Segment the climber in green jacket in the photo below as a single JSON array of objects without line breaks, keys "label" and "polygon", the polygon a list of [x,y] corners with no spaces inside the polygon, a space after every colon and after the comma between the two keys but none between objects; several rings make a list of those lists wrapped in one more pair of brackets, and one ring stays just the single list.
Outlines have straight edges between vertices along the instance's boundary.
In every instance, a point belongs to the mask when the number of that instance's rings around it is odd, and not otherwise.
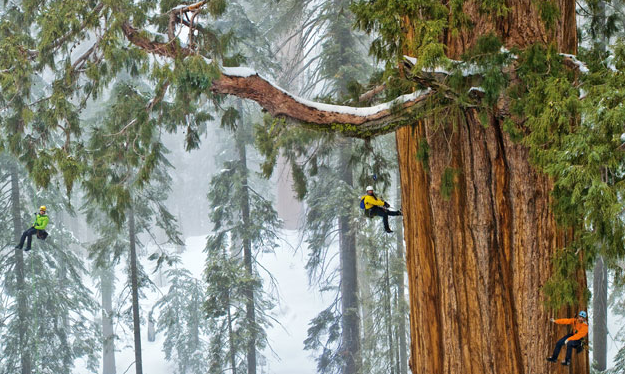
[{"label": "climber in green jacket", "polygon": [[46,214],[46,206],[41,206],[39,211],[36,215],[35,220],[32,226],[23,232],[19,243],[14,249],[22,249],[26,239],[26,248],[23,250],[27,251],[31,250],[32,235],[35,234],[44,240],[48,233],[44,231],[49,222],[49,218]]}]

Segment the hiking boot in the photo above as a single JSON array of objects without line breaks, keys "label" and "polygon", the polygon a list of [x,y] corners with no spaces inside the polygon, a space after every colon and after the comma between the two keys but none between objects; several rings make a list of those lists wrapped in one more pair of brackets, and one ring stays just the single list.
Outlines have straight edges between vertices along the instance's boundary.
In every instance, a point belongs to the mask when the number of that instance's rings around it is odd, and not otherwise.
[{"label": "hiking boot", "polygon": [[384,230],[388,233],[393,233],[393,230],[389,229]]},{"label": "hiking boot", "polygon": [[564,366],[570,366],[570,361],[565,360],[560,363]]},{"label": "hiking boot", "polygon": [[557,362],[557,359],[551,356],[547,357],[546,360],[550,362],[555,363]]},{"label": "hiking boot", "polygon": [[30,248],[25,248],[24,251],[29,251],[32,249]]}]

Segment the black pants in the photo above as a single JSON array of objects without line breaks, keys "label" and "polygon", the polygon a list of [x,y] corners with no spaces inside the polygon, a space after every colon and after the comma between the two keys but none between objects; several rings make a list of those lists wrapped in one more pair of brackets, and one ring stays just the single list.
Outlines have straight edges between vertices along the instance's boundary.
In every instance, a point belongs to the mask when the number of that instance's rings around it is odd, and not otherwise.
[{"label": "black pants", "polygon": [[[581,340],[570,340],[567,344],[567,349],[565,359],[565,361],[570,362],[571,359],[572,349],[581,346]],[[565,340],[574,335],[572,334],[567,334],[557,342],[552,355],[553,358],[557,359],[561,349],[565,343]]]},{"label": "black pants", "polygon": [[382,216],[383,220],[384,227],[386,231],[391,231],[389,226],[388,217],[391,216],[397,216],[401,214],[397,211],[393,211],[386,209],[386,210],[381,207],[377,206],[373,206],[372,208],[368,209],[368,215],[371,217],[378,216]]},{"label": "black pants", "polygon": [[27,238],[26,245],[26,250],[30,250],[31,248],[32,239],[32,235],[36,234],[38,230],[33,227],[30,227],[30,228],[23,232],[18,246],[17,247],[21,249],[23,248],[24,242]]}]

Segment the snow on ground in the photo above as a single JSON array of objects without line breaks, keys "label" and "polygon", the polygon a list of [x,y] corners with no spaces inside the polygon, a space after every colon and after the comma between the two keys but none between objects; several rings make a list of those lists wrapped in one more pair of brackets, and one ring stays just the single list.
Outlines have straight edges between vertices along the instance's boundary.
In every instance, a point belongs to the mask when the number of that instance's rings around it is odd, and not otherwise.
[{"label": "snow on ground", "polygon": [[[309,351],[303,350],[303,342],[306,338],[309,321],[323,309],[326,304],[320,294],[308,287],[306,271],[304,268],[306,249],[304,242],[298,251],[294,251],[299,245],[299,232],[285,230],[281,236],[284,240],[273,254],[263,254],[258,258],[265,268],[273,274],[277,281],[280,298],[280,303],[270,315],[282,324],[275,323],[268,331],[269,342],[274,353],[269,349],[261,353],[267,358],[263,366],[259,368],[259,373],[284,374],[316,374],[316,365]],[[175,372],[175,363],[167,362],[162,351],[163,334],[157,334],[155,342],[147,342],[147,324],[141,325],[143,362],[144,373],[153,374],[171,374]],[[116,365],[118,374],[134,373],[134,348],[131,329],[118,323],[115,332],[120,338],[116,343]],[[206,241],[204,235],[186,238],[186,250],[181,256],[183,266],[191,272],[194,277],[201,279],[206,255],[203,251]],[[621,344],[614,341],[616,334],[625,321],[618,318],[609,309],[608,322],[608,345],[607,364],[608,368],[613,367],[613,360]],[[147,298],[141,301],[142,316],[146,317],[152,306],[161,295],[157,292],[147,292]],[[117,292],[125,280],[125,263],[116,268]],[[89,374],[82,362],[78,362],[73,374]],[[152,271],[154,264],[142,257],[142,263],[147,271]],[[167,293],[167,284],[160,288],[163,293]],[[151,277],[158,283],[158,274]],[[589,356],[592,363],[592,350]]]},{"label": "snow on ground", "polygon": [[[316,374],[316,365],[309,352],[303,350],[303,342],[306,337],[309,321],[325,308],[324,301],[319,293],[308,288],[306,271],[304,267],[306,250],[305,244],[296,252],[299,242],[299,234],[295,231],[284,231],[281,236],[284,240],[273,254],[263,254],[258,258],[262,265],[273,274],[278,284],[280,303],[270,315],[282,324],[275,323],[268,331],[268,337],[272,350],[266,350],[262,353],[266,358],[258,373],[285,374]],[[175,363],[166,361],[162,348],[164,338],[163,334],[157,334],[155,342],[147,341],[147,315],[154,304],[162,295],[158,292],[146,292],[146,299],[141,300],[141,313],[145,320],[141,327],[143,368],[144,373],[153,374],[171,374],[175,372]],[[117,323],[116,332],[119,338],[116,342],[116,366],[118,374],[134,373],[134,347],[132,329]],[[186,238],[186,249],[181,255],[182,264],[197,278],[201,279],[206,255],[203,251],[206,241],[204,235]],[[126,280],[125,263],[116,268],[117,291],[121,290],[121,284]],[[90,374],[83,362],[78,362],[74,374]],[[151,272],[155,265],[144,257],[140,259],[146,271]],[[159,291],[166,294],[168,285],[163,285]],[[152,274],[152,280],[158,284],[158,274]]]}]

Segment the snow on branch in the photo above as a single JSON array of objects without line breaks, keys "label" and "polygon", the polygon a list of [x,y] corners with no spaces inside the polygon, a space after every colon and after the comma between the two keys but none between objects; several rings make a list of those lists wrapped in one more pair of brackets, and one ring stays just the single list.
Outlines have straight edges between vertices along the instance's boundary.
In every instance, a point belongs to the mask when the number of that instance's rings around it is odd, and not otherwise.
[{"label": "snow on branch", "polygon": [[185,4],[181,4],[171,9],[170,10],[171,13],[182,13],[190,11],[195,11],[200,8],[208,2],[204,0],[203,0],[190,5]]},{"label": "snow on branch", "polygon": [[402,125],[401,120],[405,118],[407,110],[414,110],[424,105],[426,101],[434,92],[430,89],[416,92],[398,97],[393,101],[369,107],[354,107],[314,102],[291,94],[277,86],[248,68],[230,68],[224,67],[220,78],[212,82],[211,90],[216,93],[233,95],[253,100],[258,103],[272,115],[278,117],[284,117],[303,122],[316,129],[338,131],[348,136],[365,137],[391,132]]},{"label": "snow on branch", "polygon": [[[589,70],[583,62],[577,59],[575,55],[563,53],[558,54],[563,57],[564,64],[573,69],[578,70],[584,74],[588,74]],[[450,59],[451,65],[455,67],[460,67],[462,75],[466,77],[467,76],[476,75],[480,73],[479,66],[467,63],[463,61]],[[432,68],[426,68],[422,70],[425,73],[448,76],[452,73],[442,66],[437,66]],[[410,56],[404,55],[404,63],[410,68],[414,67],[417,63],[417,59]],[[511,53],[506,49],[502,47],[501,53],[508,54],[512,60],[517,60],[518,56]]]},{"label": "snow on branch", "polygon": [[[393,101],[370,107],[353,107],[313,102],[293,95],[271,83],[251,69],[242,67],[235,68],[222,67],[222,76],[212,82],[211,90],[216,93],[232,95],[253,100],[274,116],[285,117],[298,121],[303,122],[305,126],[320,130],[335,131],[347,136],[366,138],[372,136],[391,132],[403,125],[403,120],[407,116],[407,112],[422,107],[434,91],[430,89],[401,96]],[[158,42],[151,40],[146,33],[133,27],[127,22],[122,25],[122,30],[128,41],[147,52],[169,58],[175,58],[181,56],[189,56],[196,53],[193,49],[179,45],[175,39],[166,43]],[[199,2],[188,7],[203,3]]]},{"label": "snow on branch", "polygon": [[581,73],[586,74],[590,71],[589,70],[583,62],[577,59],[575,55],[570,54],[560,53],[560,55],[564,57],[564,62],[571,67],[580,71]]}]

